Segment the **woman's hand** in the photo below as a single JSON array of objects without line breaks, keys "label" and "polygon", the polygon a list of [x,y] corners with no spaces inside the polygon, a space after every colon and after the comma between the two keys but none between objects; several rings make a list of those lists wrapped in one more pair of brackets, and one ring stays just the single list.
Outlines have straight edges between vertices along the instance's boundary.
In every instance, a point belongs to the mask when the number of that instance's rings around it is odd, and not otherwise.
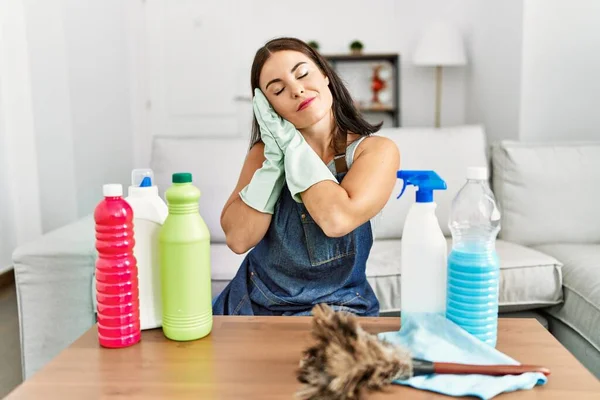
[{"label": "woman's hand", "polygon": [[290,143],[303,139],[300,133],[293,124],[278,115],[260,89],[256,88],[253,103],[254,114],[261,129],[261,139],[273,139],[284,154]]},{"label": "woman's hand", "polygon": [[253,247],[262,239],[267,231],[285,180],[284,173],[284,155],[282,150],[297,131],[293,125],[279,117],[272,108],[260,90],[256,89],[253,101],[254,112],[260,127],[262,143],[258,143],[250,150],[243,167],[236,187],[224,207],[221,216],[221,226],[225,233],[227,245],[236,253],[241,254]]},{"label": "woman's hand", "polygon": [[[273,125],[275,119],[268,110],[264,110],[263,98],[268,106],[268,103],[262,94],[257,88],[257,91],[261,96],[255,96],[253,100],[253,106],[255,111],[255,115],[259,124],[261,132],[261,138],[264,145],[264,161],[261,167],[253,175],[251,180],[239,193],[240,198],[250,207],[258,211],[270,214],[273,214],[275,205],[280,195],[284,182],[284,154],[268,127]],[[275,111],[271,112],[276,116]],[[273,129],[277,132],[276,128]]]},{"label": "woman's hand", "polygon": [[[264,144],[259,142],[252,147],[247,156],[243,166],[236,186],[225,205],[221,214],[221,226],[226,236],[226,243],[231,250],[238,254],[243,254],[257,244],[263,238],[267,231],[272,218],[271,214],[260,211],[255,208],[249,206],[242,198],[240,192],[251,183],[265,164],[267,151]],[[273,187],[269,187],[266,196],[271,197]]]},{"label": "woman's hand", "polygon": [[276,113],[264,95],[259,89],[255,89],[254,103],[254,111],[261,129],[261,134],[265,136],[272,136],[284,153],[285,175],[288,187],[295,201],[302,202],[301,193],[318,182],[327,181],[338,183],[335,177],[306,141],[300,132],[288,121],[284,119]]},{"label": "woman's hand", "polygon": [[398,148],[394,142],[387,138],[379,136],[373,136],[367,138],[357,147],[353,164],[349,171],[339,185],[331,182],[321,182],[312,186],[302,193],[302,200],[313,219],[321,228],[327,236],[334,237],[344,236],[372,218],[383,208],[389,199],[397,179],[396,174],[400,167],[400,156]]}]

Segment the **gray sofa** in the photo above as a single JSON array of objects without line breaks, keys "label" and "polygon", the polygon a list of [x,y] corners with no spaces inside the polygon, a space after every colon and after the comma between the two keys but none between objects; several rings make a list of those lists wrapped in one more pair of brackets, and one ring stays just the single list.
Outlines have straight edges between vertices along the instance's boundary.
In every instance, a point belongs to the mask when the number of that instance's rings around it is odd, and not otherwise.
[{"label": "gray sofa", "polygon": [[[492,183],[503,217],[497,249],[501,262],[500,310],[503,316],[535,316],[596,375],[600,376],[600,209],[594,206],[593,182],[600,182],[600,143],[533,145],[505,142],[488,146],[481,126],[463,126],[443,129],[415,128],[384,129],[380,134],[391,138],[401,149],[403,169],[435,169],[446,181],[449,189],[436,195],[438,219],[451,247],[451,239],[447,224],[451,201],[464,182],[466,169],[470,165],[490,165]],[[18,248],[13,255],[18,297],[24,379],[29,377],[95,323],[95,306],[93,289],[95,254],[93,219],[88,216],[76,222],[44,235],[39,239]],[[212,295],[216,295],[235,274],[243,255],[236,255],[227,248],[219,222],[220,212],[236,181],[248,147],[248,138],[192,138],[156,137],[153,142],[151,166],[161,193],[169,186],[171,173],[178,171],[192,171],[195,184],[201,189],[200,211],[211,232]],[[375,241],[367,267],[367,276],[380,301],[382,315],[397,315],[400,310],[400,248],[402,228],[409,207],[414,198],[414,190],[408,188],[402,200],[395,200],[401,186],[400,181],[383,211],[372,220]]]},{"label": "gray sofa", "polygon": [[600,204],[597,199],[600,180],[600,142],[537,144],[503,142],[492,147],[493,176],[493,190],[499,201],[502,214],[502,225],[501,238],[533,249],[556,258],[562,263],[562,279],[563,303],[542,309],[548,320],[550,332],[589,369],[600,379]]}]

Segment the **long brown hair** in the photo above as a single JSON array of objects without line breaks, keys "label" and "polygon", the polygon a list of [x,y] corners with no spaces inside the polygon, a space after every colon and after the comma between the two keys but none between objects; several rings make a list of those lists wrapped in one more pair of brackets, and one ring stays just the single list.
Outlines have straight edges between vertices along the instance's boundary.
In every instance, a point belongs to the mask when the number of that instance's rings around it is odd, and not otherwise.
[{"label": "long brown hair", "polygon": [[[354,105],[350,94],[340,78],[325,59],[316,51],[301,40],[294,38],[284,37],[271,40],[257,51],[251,69],[251,87],[253,96],[255,88],[259,88],[259,80],[261,71],[265,63],[272,54],[279,51],[287,50],[298,51],[309,57],[329,80],[329,87],[331,91],[333,100],[333,112],[336,128],[336,132],[332,140],[332,146],[336,140],[336,136],[344,135],[350,132],[363,136],[367,136],[376,132],[381,128],[382,122],[375,125],[368,123],[361,115]],[[252,146],[261,140],[260,128],[254,115],[250,146]]]}]

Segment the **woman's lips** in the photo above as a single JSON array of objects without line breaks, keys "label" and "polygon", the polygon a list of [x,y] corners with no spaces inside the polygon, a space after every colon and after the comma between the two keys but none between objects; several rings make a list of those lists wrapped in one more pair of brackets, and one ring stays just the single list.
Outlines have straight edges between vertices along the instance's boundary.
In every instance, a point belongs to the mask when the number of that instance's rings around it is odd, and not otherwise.
[{"label": "woman's lips", "polygon": [[298,111],[300,111],[308,107],[312,101],[317,97],[315,95],[315,97],[308,99],[304,100],[299,106],[297,110]]}]

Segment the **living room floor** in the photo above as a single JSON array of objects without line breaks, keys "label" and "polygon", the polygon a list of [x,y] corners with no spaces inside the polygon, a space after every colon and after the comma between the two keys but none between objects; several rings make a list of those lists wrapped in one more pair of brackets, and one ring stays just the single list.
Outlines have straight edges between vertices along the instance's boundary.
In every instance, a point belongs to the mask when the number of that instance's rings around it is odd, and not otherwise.
[{"label": "living room floor", "polygon": [[11,282],[0,286],[0,398],[4,397],[18,385],[22,380],[21,370],[20,349],[18,317],[15,283]]}]

